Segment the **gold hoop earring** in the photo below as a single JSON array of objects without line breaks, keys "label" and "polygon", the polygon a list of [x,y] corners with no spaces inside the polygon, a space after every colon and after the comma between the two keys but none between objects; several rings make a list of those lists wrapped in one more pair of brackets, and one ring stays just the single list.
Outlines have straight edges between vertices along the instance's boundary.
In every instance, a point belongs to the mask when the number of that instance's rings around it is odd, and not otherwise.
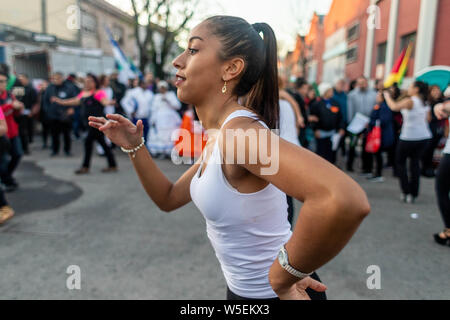
[{"label": "gold hoop earring", "polygon": [[226,80],[222,89],[222,93],[225,94],[227,90],[227,85],[226,87],[227,83]]}]

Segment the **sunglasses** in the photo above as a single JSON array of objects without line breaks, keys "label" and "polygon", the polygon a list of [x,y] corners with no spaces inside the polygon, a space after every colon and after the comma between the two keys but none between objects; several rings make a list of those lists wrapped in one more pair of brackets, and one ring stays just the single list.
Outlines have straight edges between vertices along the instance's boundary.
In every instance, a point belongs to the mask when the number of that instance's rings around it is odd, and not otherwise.
[{"label": "sunglasses", "polygon": [[7,80],[0,80],[0,84],[3,83],[7,83]]}]

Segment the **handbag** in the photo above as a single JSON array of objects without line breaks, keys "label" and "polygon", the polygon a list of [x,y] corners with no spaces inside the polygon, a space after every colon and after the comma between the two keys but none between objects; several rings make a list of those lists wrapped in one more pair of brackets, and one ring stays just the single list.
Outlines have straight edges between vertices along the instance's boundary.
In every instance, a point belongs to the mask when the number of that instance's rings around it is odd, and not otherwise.
[{"label": "handbag", "polygon": [[365,150],[367,153],[371,153],[373,154],[377,153],[380,149],[381,145],[381,129],[378,119],[376,123],[376,124],[368,134],[366,143]]}]

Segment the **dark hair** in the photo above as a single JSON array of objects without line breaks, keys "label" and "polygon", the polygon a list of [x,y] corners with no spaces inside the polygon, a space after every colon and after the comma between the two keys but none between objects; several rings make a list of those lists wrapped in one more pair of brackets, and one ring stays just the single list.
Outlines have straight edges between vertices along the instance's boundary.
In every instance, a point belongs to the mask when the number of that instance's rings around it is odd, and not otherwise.
[{"label": "dark hair", "polygon": [[424,83],[426,82],[416,80],[413,84],[413,86],[419,90],[419,94],[424,104],[425,104],[428,102],[429,92],[428,84]]},{"label": "dark hair", "polygon": [[350,83],[349,87],[349,91],[352,91],[356,86],[357,80],[355,79],[356,80],[352,80]]},{"label": "dark hair", "polygon": [[[219,58],[224,61],[237,57],[241,57],[245,62],[245,66],[238,83],[234,89],[233,93],[239,97],[245,97],[244,101],[244,105],[251,109],[265,121],[269,128],[274,129],[279,128],[279,98],[278,83],[277,50],[276,37],[271,27],[265,23],[256,23],[251,25],[242,18],[229,16],[213,16],[206,20],[209,26],[210,32],[221,40],[222,44],[222,48],[219,54]],[[262,33],[263,39],[259,34]]]},{"label": "dark hair", "polygon": [[9,79],[9,75],[5,72],[2,70],[1,72],[0,70],[0,75],[6,77],[8,79]]},{"label": "dark hair", "polygon": [[98,78],[94,74],[90,73],[89,73],[85,76],[88,77],[89,77],[94,81],[95,85],[95,89],[99,89],[100,87],[100,82]]},{"label": "dark hair", "polygon": [[105,81],[107,77],[105,74],[102,74],[101,76],[100,74],[99,81],[100,86],[103,86]]},{"label": "dark hair", "polygon": [[305,85],[308,85],[308,82],[302,77],[298,77],[296,80],[295,84],[295,88],[298,89]]}]

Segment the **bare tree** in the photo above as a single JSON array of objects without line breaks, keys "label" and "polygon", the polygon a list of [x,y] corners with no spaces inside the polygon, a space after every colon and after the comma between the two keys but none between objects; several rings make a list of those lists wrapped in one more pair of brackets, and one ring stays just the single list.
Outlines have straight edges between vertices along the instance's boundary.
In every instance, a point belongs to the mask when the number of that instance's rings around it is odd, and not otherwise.
[{"label": "bare tree", "polygon": [[[143,72],[149,63],[153,65],[155,76],[161,78],[165,77],[164,67],[173,45],[175,41],[175,37],[181,32],[186,29],[186,25],[193,16],[197,0],[131,0],[134,15],[135,29],[135,35],[140,55],[139,67]],[[160,41],[156,40],[160,37]]]}]

